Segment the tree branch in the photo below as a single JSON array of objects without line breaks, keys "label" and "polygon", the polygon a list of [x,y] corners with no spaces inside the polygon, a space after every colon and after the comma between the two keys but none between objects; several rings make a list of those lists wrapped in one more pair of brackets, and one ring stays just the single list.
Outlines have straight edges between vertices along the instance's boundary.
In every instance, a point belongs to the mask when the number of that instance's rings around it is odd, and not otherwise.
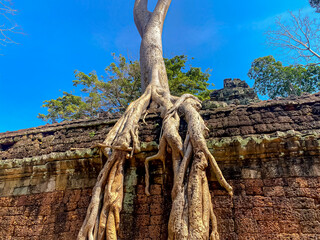
[{"label": "tree branch", "polygon": [[[268,44],[272,46],[283,48],[284,50],[287,49],[295,50],[297,52],[292,51],[291,53],[297,56],[297,58],[304,58],[307,64],[312,59],[317,62],[320,61],[320,54],[316,51],[320,48],[318,39],[319,37],[319,24],[316,19],[311,19],[307,16],[302,16],[300,10],[298,15],[295,15],[293,12],[289,12],[291,18],[291,22],[282,21],[280,17],[278,17],[275,23],[278,28],[279,29],[266,32],[268,36]],[[313,56],[310,59],[310,54]]]},{"label": "tree branch", "polygon": [[171,3],[171,0],[158,0],[157,4],[150,20],[150,26],[147,27],[159,27],[160,29],[161,35],[165,18],[168,10]]},{"label": "tree branch", "polygon": [[139,32],[141,37],[143,37],[143,34],[146,26],[149,21],[151,14],[152,13],[147,10],[148,0],[137,0],[135,1],[134,10],[134,21]]},{"label": "tree branch", "polygon": [[13,20],[10,19],[6,14],[15,15],[16,10],[13,9],[7,4],[4,3],[6,2],[10,4],[11,2],[11,0],[0,0],[0,16],[2,16],[2,20],[0,18],[0,21],[3,21],[3,22],[0,27],[0,45],[2,45],[4,46],[9,43],[16,43],[16,42],[12,40],[9,36],[10,33],[18,33],[14,31],[17,27],[17,23],[16,25]]}]

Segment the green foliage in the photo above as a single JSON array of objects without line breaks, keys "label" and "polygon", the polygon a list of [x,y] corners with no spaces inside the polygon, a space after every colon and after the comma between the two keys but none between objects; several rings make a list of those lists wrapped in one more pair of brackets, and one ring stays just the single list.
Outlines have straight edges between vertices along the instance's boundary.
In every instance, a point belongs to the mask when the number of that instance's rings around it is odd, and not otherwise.
[{"label": "green foliage", "polygon": [[320,0],[309,0],[309,2],[311,6],[311,7],[315,8],[317,13],[319,13],[320,11]]},{"label": "green foliage", "polygon": [[74,119],[95,117],[100,113],[106,111],[113,112],[120,111],[124,111],[130,102],[139,97],[141,93],[140,86],[140,67],[137,61],[127,63],[126,58],[121,55],[117,57],[113,54],[116,63],[112,63],[105,69],[106,77],[102,76],[100,79],[94,71],[88,74],[79,71],[75,71],[76,80],[73,80],[73,86],[80,88],[81,94],[83,96],[77,96],[63,91],[63,97],[45,101],[42,107],[48,108],[48,114],[39,114],[37,117],[45,121],[57,122],[61,120],[72,120]]},{"label": "green foliage", "polygon": [[[64,92],[62,97],[55,99],[44,101],[43,107],[48,108],[48,114],[39,114],[37,117],[45,121],[57,122],[63,120],[71,120],[75,119],[96,117],[99,113],[107,111],[110,112],[123,112],[129,104],[141,95],[140,65],[138,61],[127,61],[125,57],[121,55],[117,57],[113,54],[115,61],[108,66],[105,70],[105,76],[98,77],[96,73],[91,71],[88,75],[79,71],[75,71],[75,78],[72,85],[80,89],[82,96],[77,96],[70,93]],[[176,56],[171,59],[164,59],[168,74],[168,79],[170,90],[173,95],[180,96],[185,93],[190,93],[198,96],[201,101],[209,98],[208,82],[210,75],[209,70],[202,72],[200,68],[190,67],[186,68],[187,57],[183,55]]]},{"label": "green foliage", "polygon": [[286,97],[292,95],[300,96],[303,92],[312,93],[318,91],[320,86],[320,67],[316,65],[310,65],[306,66],[300,65],[295,65],[283,66],[281,62],[275,60],[273,56],[266,56],[254,60],[248,73],[249,78],[255,80],[254,87],[258,94],[266,95],[270,98],[282,97]]},{"label": "green foliage", "polygon": [[63,92],[63,97],[60,97],[55,100],[53,99],[44,101],[44,103],[43,107],[49,108],[48,109],[48,113],[47,115],[43,114],[39,114],[38,117],[39,118],[45,121],[51,120],[53,122],[57,122],[58,119],[61,119],[68,120],[80,118],[86,115],[87,109],[87,104],[83,101],[81,97],[72,95],[72,94],[65,92]]},{"label": "green foliage", "polygon": [[168,81],[171,94],[177,96],[181,96],[182,94],[189,93],[197,96],[200,100],[204,100],[209,99],[210,90],[206,89],[209,85],[208,81],[210,76],[209,71],[211,70],[206,70],[206,72],[202,72],[200,68],[190,66],[188,70],[185,73],[187,58],[187,56],[182,55],[180,56],[176,56],[171,59],[164,59],[168,77]]}]

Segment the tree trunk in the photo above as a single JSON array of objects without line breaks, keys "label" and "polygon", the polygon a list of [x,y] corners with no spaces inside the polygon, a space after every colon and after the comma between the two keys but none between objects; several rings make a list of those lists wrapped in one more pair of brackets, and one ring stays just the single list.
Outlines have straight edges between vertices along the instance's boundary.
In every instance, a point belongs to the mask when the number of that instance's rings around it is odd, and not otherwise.
[{"label": "tree trunk", "polygon": [[[209,162],[220,184],[232,195],[232,188],[225,180],[215,160],[207,148],[205,139],[203,135],[207,128],[198,112],[201,107],[201,102],[195,97],[189,94],[185,94],[179,98],[170,95],[167,76],[162,51],[162,32],[164,22],[171,0],[159,0],[153,12],[149,12],[147,8],[148,0],[136,0],[134,7],[134,20],[142,39],[140,49],[141,83],[143,92],[142,96],[131,104],[123,115],[108,134],[104,143],[100,144],[101,150],[108,159],[104,167],[99,174],[85,220],[78,235],[78,240],[92,240],[117,239],[117,233],[119,226],[123,195],[123,167],[124,161],[140,151],[140,145],[138,137],[138,127],[141,116],[146,115],[150,110],[159,112],[163,121],[158,153],[145,161],[146,175],[146,194],[149,195],[149,177],[148,162],[157,159],[164,162],[167,157],[167,149],[171,150],[174,179],[172,194],[172,207],[168,227],[168,239],[206,239],[215,240],[219,239],[216,220],[212,207],[210,194],[205,170]],[[188,125],[188,132],[184,141],[179,134],[180,116],[184,115]],[[211,233],[209,226],[211,220]]]}]

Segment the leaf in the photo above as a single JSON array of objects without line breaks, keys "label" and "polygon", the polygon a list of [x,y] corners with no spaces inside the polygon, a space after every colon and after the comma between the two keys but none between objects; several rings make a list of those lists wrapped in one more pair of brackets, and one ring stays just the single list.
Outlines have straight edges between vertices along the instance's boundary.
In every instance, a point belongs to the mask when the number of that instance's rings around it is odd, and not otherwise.
[{"label": "leaf", "polygon": [[295,65],[283,66],[281,62],[275,60],[273,56],[266,56],[254,60],[248,73],[249,78],[255,80],[254,87],[255,91],[262,95],[266,95],[270,98],[273,99],[277,97],[286,97],[291,95],[300,96],[303,92],[311,93],[319,91],[319,79],[320,67],[313,65],[304,66],[300,65]]},{"label": "leaf", "polygon": [[[141,86],[140,66],[138,61],[129,61],[122,55],[117,56],[113,53],[114,61],[110,65],[105,68],[105,75],[99,77],[95,71],[88,74],[75,70],[75,80],[73,80],[73,86],[79,89],[82,94],[81,96],[76,96],[71,93],[63,92],[63,96],[56,99],[44,101],[43,107],[47,108],[48,114],[39,114],[37,117],[45,121],[58,122],[64,120],[70,120],[82,118],[92,118],[97,117],[99,113],[106,111],[113,113],[116,112],[123,112],[129,104],[141,95]],[[164,59],[167,70],[169,87],[173,95],[180,96],[185,93],[190,93],[198,96],[200,100],[208,99],[210,91],[207,88],[209,85],[208,81],[210,76],[210,69],[202,73],[201,68],[192,67],[186,64],[188,60],[186,55],[181,55],[168,59]]]}]

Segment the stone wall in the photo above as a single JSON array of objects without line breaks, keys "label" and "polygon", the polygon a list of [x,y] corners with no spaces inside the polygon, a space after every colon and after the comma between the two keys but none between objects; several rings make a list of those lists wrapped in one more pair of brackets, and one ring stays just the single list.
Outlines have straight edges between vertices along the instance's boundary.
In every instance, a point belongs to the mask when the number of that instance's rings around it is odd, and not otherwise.
[{"label": "stone wall", "polygon": [[242,105],[246,105],[250,103],[257,102],[259,102],[259,99],[256,92],[255,92],[253,88],[250,88],[248,84],[244,81],[239,79],[224,79],[224,89],[214,90],[210,93],[210,99],[211,101],[220,102],[224,102],[228,104]]},{"label": "stone wall", "polygon": [[[248,106],[229,106],[212,110],[203,110],[202,115],[210,131],[207,137],[209,148],[213,153],[225,176],[234,189],[234,198],[229,197],[216,181],[212,173],[208,170],[215,213],[218,219],[218,229],[222,239],[320,239],[320,93],[293,99],[282,99],[255,103]],[[102,161],[95,147],[96,143],[101,142],[116,119],[83,120],[43,126],[14,132],[0,133],[0,239],[69,239],[75,239],[84,218],[90,199],[91,191],[102,165]],[[172,184],[172,171],[169,159],[166,165],[168,169],[163,170],[161,162],[152,162],[150,166],[151,182],[151,196],[147,197],[144,193],[144,158],[157,150],[157,140],[160,133],[161,121],[158,116],[152,115],[147,118],[147,126],[141,125],[142,152],[125,164],[125,191],[123,207],[121,214],[120,239],[167,239],[167,224],[171,206],[170,195]],[[186,125],[182,122],[180,131],[183,136]]]}]

